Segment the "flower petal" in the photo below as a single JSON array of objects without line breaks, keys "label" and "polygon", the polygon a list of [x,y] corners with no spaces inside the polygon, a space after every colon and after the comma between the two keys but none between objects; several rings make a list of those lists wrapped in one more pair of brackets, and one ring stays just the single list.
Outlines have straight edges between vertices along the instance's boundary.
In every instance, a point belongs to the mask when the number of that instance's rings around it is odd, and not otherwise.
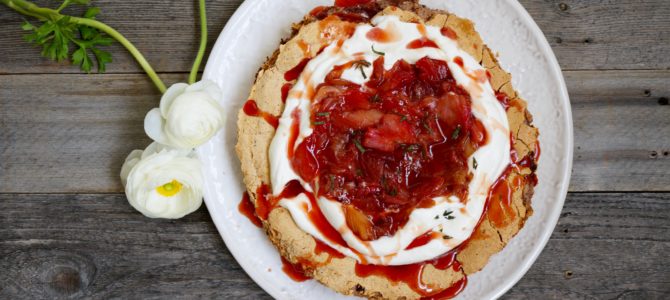
[{"label": "flower petal", "polygon": [[157,142],[163,144],[169,144],[169,142],[164,134],[165,120],[161,114],[160,108],[154,108],[149,111],[145,117],[144,124],[145,133],[152,139]]},{"label": "flower petal", "polygon": [[122,184],[125,188],[126,185],[128,176],[133,167],[139,162],[144,151],[140,150],[133,150],[128,156],[123,164],[120,172],[120,176]]},{"label": "flower petal", "polygon": [[214,82],[209,80],[202,80],[197,82],[190,86],[186,90],[187,92],[196,91],[202,91],[206,93],[211,97],[218,103],[219,103],[222,98],[223,94],[221,90],[218,85]]},{"label": "flower petal", "polygon": [[165,92],[161,98],[159,108],[160,106],[160,111],[163,117],[166,117],[170,107],[175,98],[184,93],[189,86],[188,84],[184,83],[176,83],[169,87],[167,91]]},{"label": "flower petal", "polygon": [[[129,203],[137,210],[146,216],[152,218],[180,218],[198,209],[202,203],[202,186],[203,182],[201,162],[193,156],[193,150],[180,150],[157,143],[152,143],[143,152],[140,159],[136,152],[131,160],[135,165],[129,171],[127,166],[123,172],[128,174],[125,190]],[[157,192],[157,188],[174,180],[182,184],[182,189],[172,196],[165,196]]]}]

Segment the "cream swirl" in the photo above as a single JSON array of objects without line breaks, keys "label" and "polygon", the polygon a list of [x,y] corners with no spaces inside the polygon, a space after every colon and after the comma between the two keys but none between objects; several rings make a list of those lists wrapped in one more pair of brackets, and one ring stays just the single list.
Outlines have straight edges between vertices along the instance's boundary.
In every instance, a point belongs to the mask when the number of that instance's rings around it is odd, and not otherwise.
[{"label": "cream swirl", "polygon": [[[385,236],[373,241],[364,241],[358,238],[347,225],[341,203],[322,197],[317,198],[317,204],[331,225],[338,230],[348,247],[342,246],[329,241],[310,220],[304,208],[314,209],[304,194],[291,199],[284,199],[278,204],[288,209],[298,226],[303,230],[341,252],[359,261],[384,265],[401,265],[419,262],[434,258],[451,250],[470,237],[482,215],[489,189],[510,162],[510,151],[509,126],[505,110],[497,100],[488,80],[476,80],[485,70],[473,57],[458,47],[457,42],[441,34],[441,28],[437,27],[400,21],[395,15],[377,16],[372,21],[373,26],[366,24],[358,25],[353,35],[339,47],[335,44],[330,45],[310,61],[290,93],[269,151],[272,188],[275,195],[291,180],[299,180],[307,191],[311,191],[311,187],[298,176],[291,166],[287,151],[292,120],[292,111],[300,110],[300,127],[296,145],[312,133],[310,118],[311,100],[306,92],[324,82],[325,77],[335,66],[362,59],[373,61],[384,52],[385,69],[389,69],[400,59],[412,64],[424,57],[446,61],[457,83],[470,94],[472,102],[472,114],[482,122],[489,138],[487,142],[468,158],[469,170],[473,175],[468,188],[468,199],[459,199],[451,194],[434,198],[436,204],[429,208],[418,208],[413,210],[406,224],[391,236]],[[372,66],[346,69],[341,77],[357,84],[364,84],[370,78],[361,73],[371,74]],[[386,30],[392,27],[397,36],[393,41],[386,43],[371,41],[366,35],[374,27]],[[419,236],[430,231],[450,236],[450,239],[434,239],[423,245],[406,250],[409,244]],[[409,49],[405,46],[419,38],[426,38],[436,43],[439,48],[428,47]],[[452,211],[453,218],[434,218],[446,211]],[[462,58],[462,64],[453,62],[456,57]]]}]

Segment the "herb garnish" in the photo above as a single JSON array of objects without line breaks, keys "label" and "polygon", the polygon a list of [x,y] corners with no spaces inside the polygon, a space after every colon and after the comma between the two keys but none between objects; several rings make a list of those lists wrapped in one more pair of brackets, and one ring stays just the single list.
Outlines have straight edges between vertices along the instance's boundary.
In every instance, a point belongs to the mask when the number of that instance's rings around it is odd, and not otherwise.
[{"label": "herb garnish", "polygon": [[478,166],[478,163],[475,157],[473,157],[473,169],[474,169],[476,170]]},{"label": "herb garnish", "polygon": [[452,239],[452,237],[448,235],[443,235],[443,239],[445,240],[450,239]]},{"label": "herb garnish", "polygon": [[395,196],[397,195],[397,191],[396,188],[393,188],[387,193],[391,196]]},{"label": "herb garnish", "polygon": [[447,211],[445,210],[443,214],[443,215],[447,220],[451,220],[455,218],[453,215],[450,215],[454,212],[452,211]]},{"label": "herb garnish", "polygon": [[403,144],[403,149],[405,153],[409,152],[413,152],[419,150],[419,145],[415,144],[411,144],[409,145]]},{"label": "herb garnish", "polygon": [[458,125],[452,134],[452,139],[457,139],[459,137],[461,129],[461,125]]},{"label": "herb garnish", "polygon": [[317,122],[313,122],[313,125],[317,126],[319,125],[323,125],[326,123],[323,121],[315,121]]},{"label": "herb garnish", "polygon": [[[100,11],[99,7],[89,7],[81,18],[73,17],[59,14],[64,8],[73,4],[82,5],[89,5],[89,0],[69,0],[63,2],[61,6],[56,10],[34,7],[46,11],[54,12],[45,16],[35,12],[29,15],[38,17],[44,23],[38,26],[26,21],[22,25],[22,29],[32,32],[24,37],[29,42],[42,47],[41,55],[55,61],[60,62],[70,57],[72,64],[79,66],[82,71],[90,73],[94,65],[93,58],[97,63],[99,73],[104,73],[106,69],[106,64],[112,61],[111,54],[98,47],[111,45],[114,41],[106,32],[101,30],[101,24],[95,20]],[[29,5],[21,3],[17,4],[8,2],[7,6],[15,5],[21,13],[25,8],[20,5]],[[72,45],[76,50],[70,53]]]},{"label": "herb garnish", "polygon": [[357,60],[352,63],[355,68],[359,69],[364,79],[367,79],[367,75],[365,74],[364,67],[368,67],[371,66],[371,63],[365,60]]},{"label": "herb garnish", "polygon": [[353,141],[356,147],[361,153],[365,153],[366,151],[366,150],[362,145],[359,140],[360,139],[354,139]]},{"label": "herb garnish", "polygon": [[331,193],[334,189],[334,179],[335,181],[334,175],[331,174],[329,177],[329,190]]},{"label": "herb garnish", "polygon": [[369,100],[373,103],[377,103],[381,101],[380,96],[377,94],[376,94]]},{"label": "herb garnish", "polygon": [[383,52],[375,50],[374,45],[372,45],[372,52],[378,55],[384,56],[385,54],[385,52]]},{"label": "herb garnish", "polygon": [[320,112],[315,115],[319,116],[324,117],[326,116],[329,116],[330,114],[330,112]]},{"label": "herb garnish", "polygon": [[[432,128],[429,124],[428,122],[429,120],[427,119],[431,118],[430,114],[425,114],[421,120],[421,124],[423,128],[427,130],[430,135],[433,135],[434,133],[433,129]],[[437,118],[434,119],[437,120]],[[439,128],[439,125],[438,126]]]}]

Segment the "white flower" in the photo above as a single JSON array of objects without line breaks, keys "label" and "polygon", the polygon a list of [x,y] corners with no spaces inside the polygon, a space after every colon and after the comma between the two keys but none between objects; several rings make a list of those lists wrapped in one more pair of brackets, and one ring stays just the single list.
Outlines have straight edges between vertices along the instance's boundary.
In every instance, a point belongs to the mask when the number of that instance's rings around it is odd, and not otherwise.
[{"label": "white flower", "polygon": [[183,149],[192,149],[208,141],[224,124],[224,111],[218,102],[222,97],[222,92],[214,82],[204,80],[189,86],[184,83],[178,83],[171,86],[162,96],[159,107],[153,109],[146,115],[144,123],[145,131],[150,138],[159,143],[170,146]]},{"label": "white flower", "polygon": [[173,219],[180,218],[198,209],[202,203],[202,189],[203,181],[200,162],[195,156],[194,152],[190,150],[181,150],[167,147],[157,143],[153,143],[144,150],[135,150],[130,153],[123,165],[120,176],[129,202],[134,208],[146,216],[152,218],[166,218]]}]

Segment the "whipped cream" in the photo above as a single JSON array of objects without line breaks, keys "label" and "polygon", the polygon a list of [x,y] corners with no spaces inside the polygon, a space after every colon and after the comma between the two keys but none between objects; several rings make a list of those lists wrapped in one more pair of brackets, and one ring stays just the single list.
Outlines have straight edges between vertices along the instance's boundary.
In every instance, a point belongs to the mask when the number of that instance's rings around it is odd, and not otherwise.
[{"label": "whipped cream", "polygon": [[[290,180],[299,180],[307,191],[313,192],[309,184],[303,181],[292,168],[287,150],[294,108],[300,110],[300,124],[296,147],[312,133],[310,118],[311,98],[306,91],[321,84],[334,67],[355,60],[364,59],[371,62],[380,56],[371,49],[385,53],[385,69],[389,69],[399,60],[404,60],[411,64],[426,56],[430,58],[447,62],[454,78],[470,95],[472,102],[472,113],[483,124],[488,136],[488,141],[468,158],[469,171],[474,175],[468,187],[468,199],[459,199],[451,194],[434,198],[435,206],[428,208],[417,208],[410,214],[408,222],[392,236],[385,236],[373,241],[361,241],[347,225],[342,203],[322,197],[317,198],[318,206],[328,221],[341,235],[349,247],[344,247],[328,240],[310,220],[305,209],[314,209],[306,196],[302,194],[294,198],[280,200],[279,205],[287,209],[299,228],[344,254],[360,262],[383,265],[401,265],[419,262],[435,258],[453,249],[469,238],[477,225],[482,214],[490,188],[510,163],[510,131],[505,109],[498,101],[488,80],[475,80],[485,70],[473,57],[459,48],[456,41],[442,35],[439,27],[400,21],[396,15],[376,16],[371,22],[375,27],[393,30],[397,36],[392,42],[384,43],[372,41],[365,35],[374,27],[369,24],[358,24],[353,35],[340,46],[331,44],[309,62],[288,96],[284,110],[269,150],[272,191],[276,196]],[[422,246],[406,249],[413,240],[429,231],[452,237],[434,239]],[[342,78],[361,85],[367,82],[360,69],[352,67],[344,71]],[[436,43],[440,48],[429,48],[407,49],[406,45],[424,36]],[[372,66],[362,68],[367,75],[372,74]],[[457,56],[462,59],[463,67],[453,61]],[[444,211],[451,211],[451,219],[443,217]],[[472,167],[476,160],[477,168]]]}]

